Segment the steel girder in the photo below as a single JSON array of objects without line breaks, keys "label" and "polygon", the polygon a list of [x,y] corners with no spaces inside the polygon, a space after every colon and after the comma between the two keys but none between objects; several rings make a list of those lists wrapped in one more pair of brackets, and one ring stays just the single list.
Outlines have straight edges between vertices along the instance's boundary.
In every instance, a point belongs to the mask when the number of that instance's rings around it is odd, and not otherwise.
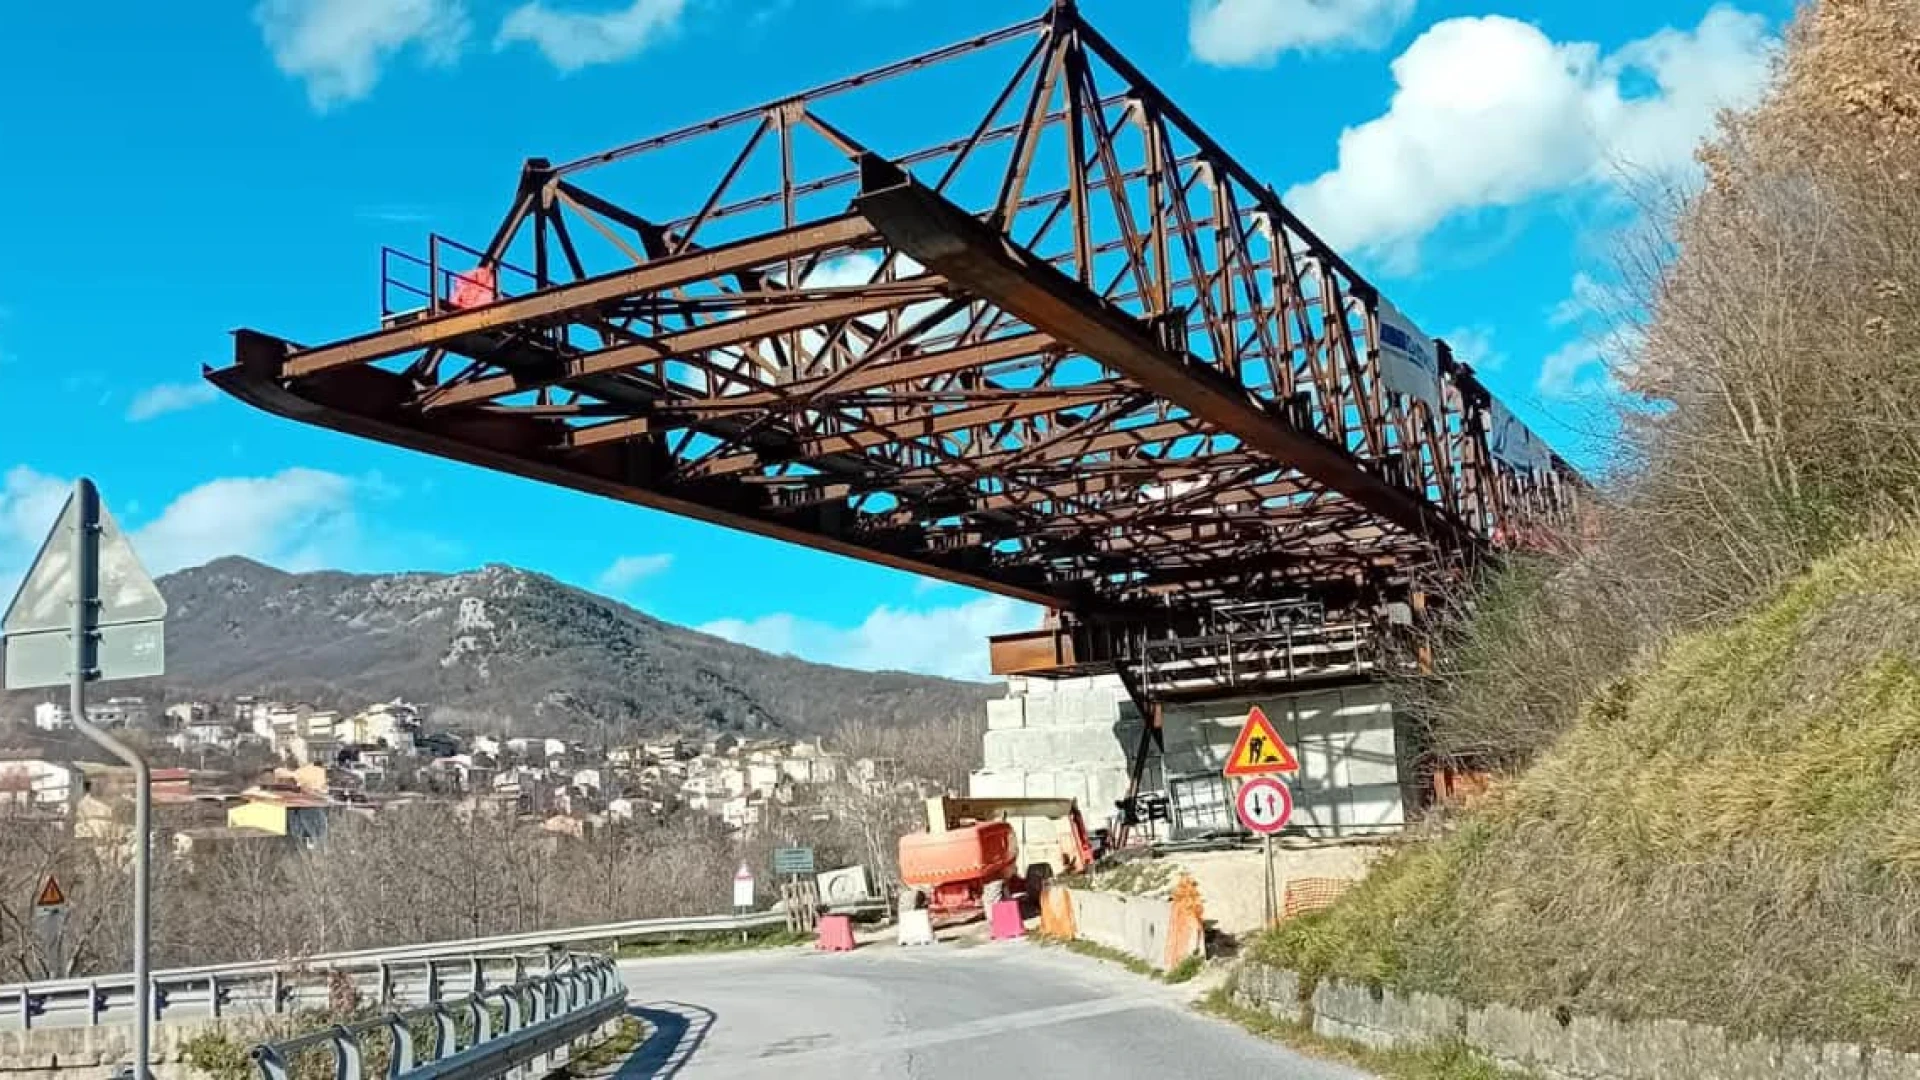
[{"label": "steel girder", "polygon": [[[1402,394],[1382,375],[1379,293],[1081,18],[1071,3],[1057,2],[1044,17],[783,100],[569,163],[529,160],[509,211],[484,250],[434,238],[424,260],[388,252],[380,329],[315,347],[241,330],[234,364],[207,377],[250,404],[308,423],[877,562],[1095,617],[1192,610],[1213,600],[1362,591],[1474,553],[1562,516],[1578,479],[1556,456],[1523,465],[1495,453],[1492,396],[1441,346],[1434,394]],[[940,99],[998,86],[986,114],[943,143],[889,154],[879,149],[899,110],[861,110],[880,82],[918,78]],[[918,114],[912,135],[925,138],[939,118]]]}]

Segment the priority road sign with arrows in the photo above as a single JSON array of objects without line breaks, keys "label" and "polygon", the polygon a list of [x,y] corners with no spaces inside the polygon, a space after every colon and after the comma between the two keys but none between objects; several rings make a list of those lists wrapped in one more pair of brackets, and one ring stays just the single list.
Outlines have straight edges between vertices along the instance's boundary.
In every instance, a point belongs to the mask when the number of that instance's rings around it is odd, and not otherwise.
[{"label": "priority road sign with arrows", "polygon": [[1251,710],[1227,758],[1223,773],[1226,777],[1236,777],[1295,772],[1299,769],[1298,762],[1262,709],[1256,705]]}]

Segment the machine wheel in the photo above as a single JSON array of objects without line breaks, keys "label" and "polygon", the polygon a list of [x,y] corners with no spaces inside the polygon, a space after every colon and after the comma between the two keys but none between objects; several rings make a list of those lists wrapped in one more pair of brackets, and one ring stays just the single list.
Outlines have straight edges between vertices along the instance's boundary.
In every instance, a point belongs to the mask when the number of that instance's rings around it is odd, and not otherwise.
[{"label": "machine wheel", "polygon": [[1025,878],[1025,890],[1037,906],[1041,893],[1053,877],[1052,868],[1048,863],[1036,863],[1029,866]]},{"label": "machine wheel", "polygon": [[990,910],[993,905],[1005,898],[1006,886],[1006,881],[1002,879],[997,879],[985,883],[982,888],[982,901],[983,907]]}]

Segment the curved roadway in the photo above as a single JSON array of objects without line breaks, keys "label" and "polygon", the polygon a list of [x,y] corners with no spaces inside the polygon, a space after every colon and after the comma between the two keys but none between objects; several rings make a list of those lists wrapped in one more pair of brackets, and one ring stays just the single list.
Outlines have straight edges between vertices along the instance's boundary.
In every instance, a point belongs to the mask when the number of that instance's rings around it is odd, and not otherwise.
[{"label": "curved roadway", "polygon": [[1148,981],[1110,965],[1025,942],[903,949],[891,944],[869,944],[850,954],[824,954],[803,950],[635,961],[621,965],[635,1012],[654,1026],[653,1036],[611,1075],[619,1080],[705,1080],[711,1078],[970,1080],[986,1077],[1086,1077],[1101,1080],[1238,1077],[1284,1080],[1366,1080],[1358,1071],[1306,1058],[1190,1009],[1191,991]]}]

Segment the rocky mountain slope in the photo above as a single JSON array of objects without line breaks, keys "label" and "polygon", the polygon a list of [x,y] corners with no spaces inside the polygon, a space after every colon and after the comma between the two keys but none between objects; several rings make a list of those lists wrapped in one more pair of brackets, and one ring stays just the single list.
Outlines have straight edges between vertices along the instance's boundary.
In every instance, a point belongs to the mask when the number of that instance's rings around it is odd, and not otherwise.
[{"label": "rocky mountain slope", "polygon": [[[978,709],[998,688],[913,675],[851,671],[771,655],[656,620],[614,601],[527,571],[497,565],[461,574],[356,575],[334,572],[291,574],[243,559],[229,558],[159,579],[169,606],[169,676],[152,684],[126,683],[115,692],[223,702],[241,694],[261,694],[333,708],[401,697],[427,705],[433,722],[481,729],[613,737],[674,729],[817,733],[852,718],[886,722]],[[982,648],[982,642],[955,642],[955,648]],[[17,698],[5,713],[25,712]]]}]

